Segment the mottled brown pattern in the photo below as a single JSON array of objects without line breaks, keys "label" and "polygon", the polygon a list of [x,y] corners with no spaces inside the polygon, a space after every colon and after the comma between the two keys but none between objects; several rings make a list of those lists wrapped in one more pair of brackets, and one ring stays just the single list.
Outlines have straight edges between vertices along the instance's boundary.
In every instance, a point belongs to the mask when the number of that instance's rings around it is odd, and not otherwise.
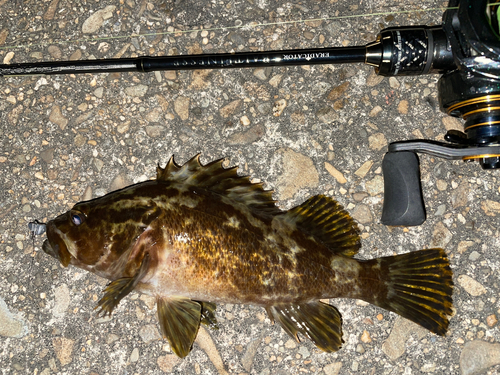
[{"label": "mottled brown pattern", "polygon": [[[368,261],[353,259],[361,244],[356,224],[337,202],[324,196],[314,196],[294,209],[284,212],[276,208],[269,191],[264,191],[261,184],[251,184],[248,177],[239,177],[234,169],[223,169],[219,160],[202,167],[197,157],[180,167],[171,160],[165,169],[158,169],[158,180],[144,182],[90,201],[77,204],[71,211],[47,223],[47,239],[44,250],[65,264],[70,263],[112,280],[99,304],[103,311],[110,313],[123,297],[134,288],[154,296],[164,305],[163,311],[177,311],[181,315],[201,318],[199,301],[221,303],[247,303],[261,305],[294,337],[299,331],[325,351],[337,350],[341,343],[340,315],[335,307],[319,304],[318,299],[341,297],[360,298],[405,316],[440,334],[444,333],[448,324],[447,316],[451,311],[451,273],[445,253],[439,249]],[[175,316],[179,323],[169,327],[169,317],[159,316],[169,338],[180,356],[187,355],[197,327],[192,325],[189,335],[182,327],[183,316]],[[173,330],[182,336],[177,342]],[[72,220],[72,215],[79,215],[76,224]]]}]

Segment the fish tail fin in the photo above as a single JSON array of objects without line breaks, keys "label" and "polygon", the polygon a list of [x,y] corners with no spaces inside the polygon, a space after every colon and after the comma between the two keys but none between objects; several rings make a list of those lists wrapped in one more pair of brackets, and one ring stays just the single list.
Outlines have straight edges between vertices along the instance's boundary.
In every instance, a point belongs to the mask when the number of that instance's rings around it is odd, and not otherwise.
[{"label": "fish tail fin", "polygon": [[376,271],[379,276],[380,282],[378,292],[372,293],[368,300],[375,305],[396,313],[410,320],[439,335],[444,335],[448,329],[449,318],[452,314],[452,296],[453,288],[452,273],[446,253],[443,249],[436,248],[411,252],[411,253],[381,258],[370,261],[372,271]]}]

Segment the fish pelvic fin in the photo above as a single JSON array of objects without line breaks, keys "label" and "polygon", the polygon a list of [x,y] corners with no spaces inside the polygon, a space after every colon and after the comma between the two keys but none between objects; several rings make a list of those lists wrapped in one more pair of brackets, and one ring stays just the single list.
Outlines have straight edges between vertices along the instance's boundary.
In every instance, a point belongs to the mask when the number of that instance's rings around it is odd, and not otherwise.
[{"label": "fish pelvic fin", "polygon": [[157,309],[159,321],[163,336],[167,338],[174,353],[181,358],[186,357],[190,351],[199,329],[201,318],[202,308],[201,304],[188,298],[176,297],[163,298],[159,297],[157,300]]},{"label": "fish pelvic fin", "polygon": [[298,333],[311,340],[317,347],[326,352],[334,352],[340,349],[343,342],[342,337],[342,326],[341,315],[335,307],[318,301],[303,304],[289,305],[275,305],[266,307],[266,310],[272,322],[277,321],[292,338],[299,342]]},{"label": "fish pelvic fin", "polygon": [[129,294],[146,274],[148,270],[150,262],[150,258],[148,253],[146,253],[143,259],[140,267],[133,277],[126,277],[115,280],[108,284],[104,291],[104,296],[99,301],[95,309],[99,309],[97,314],[102,316],[111,315],[113,310],[125,296]]},{"label": "fish pelvic fin", "polygon": [[216,304],[208,302],[197,302],[201,304],[201,323],[213,330],[218,330],[219,328],[218,323],[215,316]]},{"label": "fish pelvic fin", "polygon": [[276,201],[272,197],[273,191],[263,189],[263,183],[252,183],[249,176],[240,176],[237,172],[238,167],[224,168],[223,165],[224,159],[215,160],[203,166],[200,161],[200,154],[198,154],[182,165],[177,165],[172,156],[167,163],[165,168],[157,167],[157,180],[167,183],[175,183],[200,189],[204,189],[225,196],[238,202],[246,205],[257,212],[264,213],[271,215],[278,214],[282,212],[276,205]]},{"label": "fish pelvic fin", "polygon": [[287,211],[284,215],[283,219],[291,224],[295,224],[299,229],[313,237],[324,245],[333,253],[351,257],[357,253],[361,246],[361,241],[357,224],[338,202],[331,198],[321,195],[317,195],[310,198],[300,205]]},{"label": "fish pelvic fin", "polygon": [[[449,318],[452,314],[452,296],[453,288],[452,273],[446,253],[443,249],[437,248],[417,251],[405,254],[375,259],[368,262],[381,279],[379,291],[375,287],[369,288],[370,296],[366,300],[378,306],[398,314],[410,320],[439,335],[445,335],[449,324]],[[373,280],[367,281],[373,286]]]}]

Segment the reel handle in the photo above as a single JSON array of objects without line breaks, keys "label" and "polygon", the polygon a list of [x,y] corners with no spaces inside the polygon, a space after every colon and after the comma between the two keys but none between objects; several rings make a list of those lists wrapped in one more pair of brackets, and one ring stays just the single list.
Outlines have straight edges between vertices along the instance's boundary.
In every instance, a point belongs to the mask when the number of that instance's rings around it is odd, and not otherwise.
[{"label": "reel handle", "polygon": [[397,152],[389,152],[385,154],[382,164],[382,168],[384,181],[384,198],[381,221],[383,225],[394,226],[417,226],[422,224],[426,218],[425,207],[422,195],[420,179],[419,162],[416,153],[409,151],[399,151]]}]

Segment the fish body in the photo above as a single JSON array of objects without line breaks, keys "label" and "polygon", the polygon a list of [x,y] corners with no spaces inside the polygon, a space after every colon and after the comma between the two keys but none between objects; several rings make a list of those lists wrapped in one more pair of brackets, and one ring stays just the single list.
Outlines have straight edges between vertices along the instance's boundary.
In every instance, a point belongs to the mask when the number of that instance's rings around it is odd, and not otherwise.
[{"label": "fish body", "polygon": [[266,309],[272,321],[278,321],[292,337],[298,339],[298,333],[312,340],[317,346],[326,351],[338,351],[342,342],[341,317],[334,307],[318,301],[325,298],[358,298],[398,313],[439,334],[445,334],[451,312],[452,280],[448,261],[443,250],[434,249],[366,261],[353,258],[361,246],[357,225],[338,203],[326,196],[316,196],[288,211],[279,210],[272,199],[272,192],[250,182],[249,178],[238,176],[236,168],[224,169],[221,160],[202,166],[197,155],[181,167],[171,159],[165,168],[157,168],[157,180],[140,183],[93,200],[76,204],[72,209],[47,223],[47,238],[43,246],[44,251],[58,259],[65,266],[71,264],[111,280],[99,304],[102,313],[110,314],[119,301],[131,291],[136,290],[153,296],[157,299],[160,324],[175,353],[182,357],[189,353],[200,323],[216,326],[214,310],[217,303],[239,303],[259,305]]}]

